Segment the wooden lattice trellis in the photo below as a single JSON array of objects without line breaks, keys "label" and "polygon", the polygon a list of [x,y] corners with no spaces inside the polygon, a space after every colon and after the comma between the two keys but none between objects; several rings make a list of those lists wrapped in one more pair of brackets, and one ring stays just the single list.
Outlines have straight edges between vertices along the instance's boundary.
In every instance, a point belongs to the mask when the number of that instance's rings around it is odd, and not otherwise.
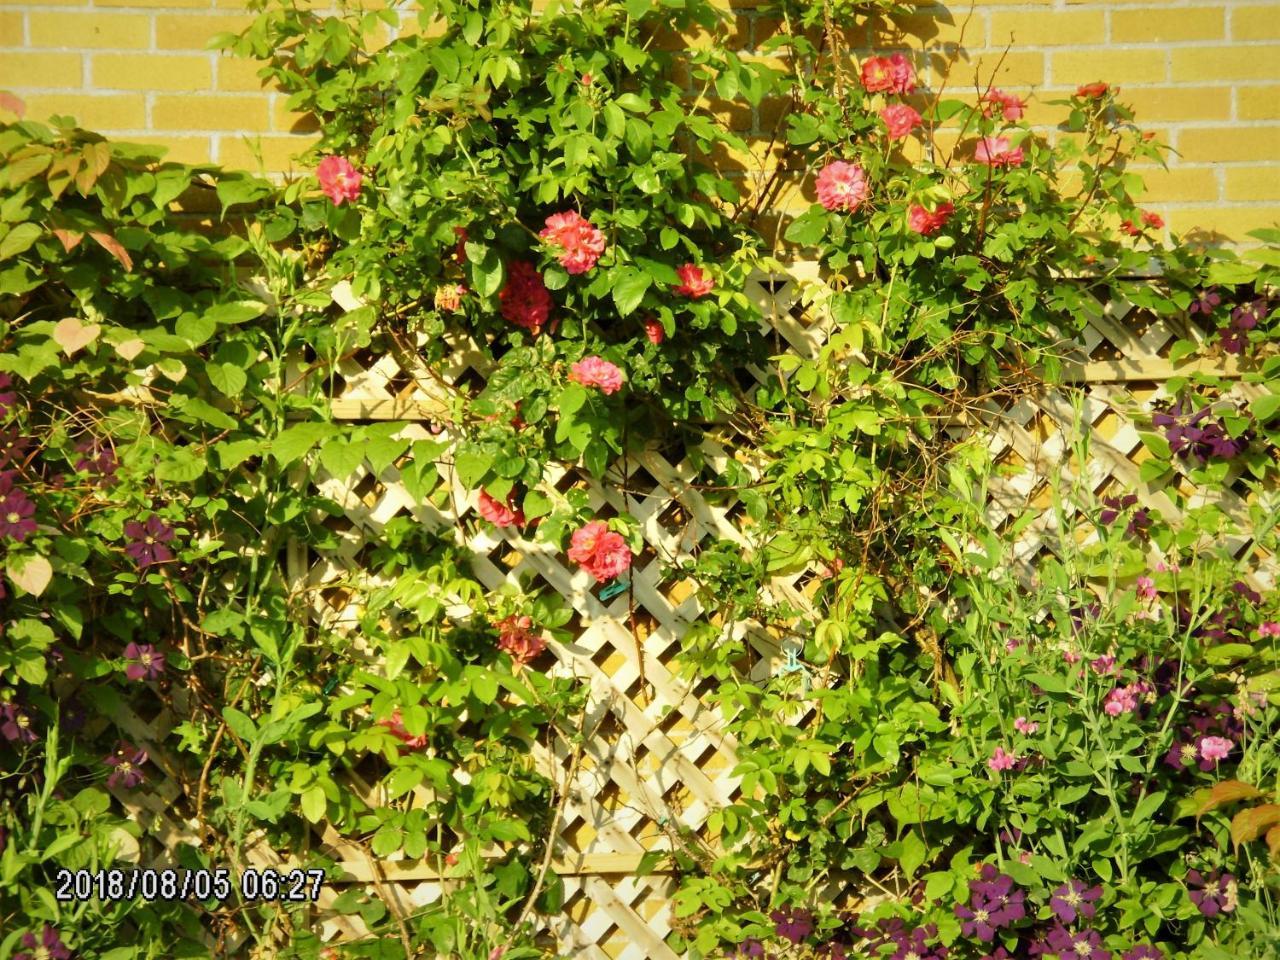
[{"label": "wooden lattice trellis", "polygon": [[[636,877],[644,853],[671,848],[677,828],[698,835],[712,811],[736,796],[734,743],[693,686],[678,677],[671,665],[685,628],[702,612],[691,586],[670,575],[667,561],[691,553],[710,536],[747,544],[734,501],[711,503],[692,486],[699,473],[687,456],[652,450],[616,463],[605,487],[574,469],[556,468],[546,476],[544,489],[554,500],[573,484],[586,488],[596,511],[630,513],[638,520],[647,548],[633,566],[629,591],[605,600],[595,582],[558,553],[515,532],[470,522],[475,496],[442,469],[448,498],[419,505],[407,491],[394,464],[374,476],[366,463],[345,480],[320,477],[319,491],[342,506],[346,519],[337,550],[311,555],[293,551],[291,576],[315,599],[315,616],[331,628],[347,629],[358,620],[359,587],[377,587],[377,579],[360,569],[359,553],[393,518],[404,515],[454,536],[474,554],[474,574],[490,589],[529,574],[563,596],[576,612],[578,629],[572,643],[554,645],[558,671],[580,677],[592,690],[586,725],[597,733],[577,766],[554,847],[554,869],[565,879],[565,909],[542,922],[562,956],[632,960],[677,960],[667,941],[673,921],[669,900],[674,880],[660,870]],[[993,528],[1049,501],[1051,483],[1067,489],[1076,477],[1093,493],[1134,492],[1145,506],[1176,521],[1180,510],[1166,491],[1141,483],[1138,466],[1145,455],[1134,420],[1164,396],[1163,382],[1176,372],[1166,353],[1177,336],[1205,340],[1205,331],[1152,320],[1127,303],[1099,303],[1066,368],[1073,386],[1023,398],[1007,410],[993,406],[976,426],[1002,470],[989,489],[987,512]],[[484,381],[486,357],[473,341],[456,342],[444,370],[406,369],[393,353],[345,363],[332,411],[338,420],[405,420],[404,437],[448,439],[433,422],[449,402],[440,384]],[[401,916],[442,896],[433,864],[374,860],[324,823],[316,830],[314,849],[338,861],[349,882],[360,883]],[[802,356],[815,356],[831,329],[811,293],[821,289],[816,264],[798,264],[787,276],[752,280],[747,289],[773,331]],[[198,841],[181,799],[194,785],[169,780],[152,793],[117,797],[167,844]],[[1054,511],[1044,509],[1016,541],[1015,554],[1028,574],[1057,538]],[[178,768],[156,746],[171,723],[165,714],[150,721],[128,714],[124,720],[163,771],[176,778]],[[326,936],[351,937],[364,933],[358,917],[340,916],[331,907],[342,885],[329,884],[315,914]],[[534,759],[561,786],[571,770],[569,748],[559,743],[537,750]],[[768,586],[775,598],[805,608],[806,572],[777,578]],[[763,655],[756,669],[763,675],[777,669],[784,652],[759,631],[738,626]],[[1248,530],[1246,495],[1229,487],[1212,495]],[[735,454],[729,444],[708,439],[699,452],[714,469]],[[289,861],[257,838],[249,848],[250,861],[261,866]],[[1084,465],[1072,461],[1073,431],[1088,426],[1090,456]],[[1239,369],[1231,360],[1199,362],[1203,369],[1235,379]],[[377,803],[378,789],[353,774],[351,788]],[[1271,586],[1275,570],[1260,556],[1259,586]],[[1230,544],[1238,552],[1259,549],[1244,532]],[[1068,390],[1082,392],[1083,420],[1078,422]],[[1238,380],[1232,390],[1247,399],[1254,388]],[[1175,366],[1179,375],[1197,367],[1186,363]],[[1203,500],[1182,479],[1183,491]]]}]

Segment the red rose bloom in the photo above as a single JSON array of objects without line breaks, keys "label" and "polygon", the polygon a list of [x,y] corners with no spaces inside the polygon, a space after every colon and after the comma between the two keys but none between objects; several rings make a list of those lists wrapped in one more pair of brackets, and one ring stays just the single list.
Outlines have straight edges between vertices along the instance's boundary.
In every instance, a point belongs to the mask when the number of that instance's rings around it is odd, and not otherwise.
[{"label": "red rose bloom", "polygon": [[501,313],[509,322],[529,330],[535,335],[539,334],[549,317],[552,301],[551,296],[544,283],[541,275],[534,265],[526,261],[514,261],[508,265],[508,279],[499,295]]}]

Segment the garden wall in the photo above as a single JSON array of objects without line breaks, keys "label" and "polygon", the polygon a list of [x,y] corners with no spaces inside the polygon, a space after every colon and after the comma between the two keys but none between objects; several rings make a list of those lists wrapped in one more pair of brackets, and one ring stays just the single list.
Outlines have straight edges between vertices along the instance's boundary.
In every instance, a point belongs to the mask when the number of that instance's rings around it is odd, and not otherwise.
[{"label": "garden wall", "polygon": [[[1058,114],[1044,102],[1064,97],[1079,84],[1101,79],[1122,87],[1121,101],[1134,104],[1139,120],[1177,150],[1168,170],[1142,169],[1150,190],[1148,202],[1178,235],[1197,229],[1234,238],[1280,220],[1280,16],[1274,3],[1181,0],[1166,3],[987,0],[974,6],[919,7],[913,15],[892,17],[846,35],[849,52],[898,45],[927,51],[929,63],[919,65],[935,91],[945,76],[953,93],[973,88],[975,70],[985,82],[994,70],[997,86],[1022,94],[1033,93],[1031,120],[1048,122]],[[307,121],[286,109],[284,95],[260,89],[256,64],[205,50],[209,37],[246,26],[245,0],[0,0],[0,88],[12,89],[26,100],[34,117],[70,112],[84,126],[118,138],[168,145],[172,159],[287,172],[293,157],[311,142]],[[734,0],[733,29],[743,49],[765,45],[777,25],[756,0]],[[767,135],[777,108],[721,104],[739,128]]]}]

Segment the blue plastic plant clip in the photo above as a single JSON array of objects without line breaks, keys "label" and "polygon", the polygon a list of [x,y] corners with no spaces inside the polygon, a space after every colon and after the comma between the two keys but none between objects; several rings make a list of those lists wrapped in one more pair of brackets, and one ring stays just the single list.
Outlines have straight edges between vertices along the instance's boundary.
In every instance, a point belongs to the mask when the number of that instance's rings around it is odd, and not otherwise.
[{"label": "blue plastic plant clip", "polygon": [[619,580],[602,589],[599,594],[599,600],[604,601],[609,600],[628,590],[629,586],[629,581],[623,580]]}]

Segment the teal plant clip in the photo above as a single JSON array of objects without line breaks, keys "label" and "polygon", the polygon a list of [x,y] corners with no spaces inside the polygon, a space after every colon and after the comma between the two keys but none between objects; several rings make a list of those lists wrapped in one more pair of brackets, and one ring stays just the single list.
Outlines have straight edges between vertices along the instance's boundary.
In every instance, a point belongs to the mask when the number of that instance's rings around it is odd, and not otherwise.
[{"label": "teal plant clip", "polygon": [[778,675],[786,675],[798,672],[802,673],[803,687],[806,692],[810,689],[811,675],[806,665],[799,660],[799,648],[791,645],[783,650],[785,660],[778,670]]},{"label": "teal plant clip", "polygon": [[630,585],[628,580],[619,580],[609,585],[600,591],[599,598],[602,601],[607,601],[628,590]]}]

